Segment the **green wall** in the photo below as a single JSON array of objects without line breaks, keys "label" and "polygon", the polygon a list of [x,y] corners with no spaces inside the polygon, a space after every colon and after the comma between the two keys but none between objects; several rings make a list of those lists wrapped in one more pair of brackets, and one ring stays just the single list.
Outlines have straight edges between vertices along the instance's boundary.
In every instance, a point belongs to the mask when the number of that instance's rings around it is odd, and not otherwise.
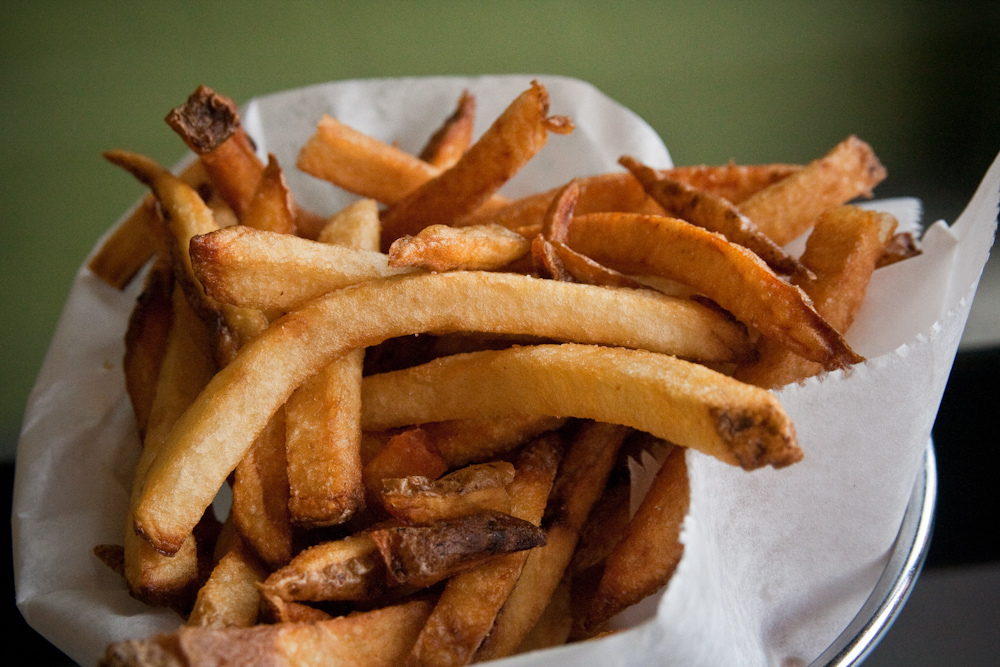
[{"label": "green wall", "polygon": [[929,216],[953,219],[1000,148],[1000,3],[866,2],[561,2],[496,0],[487,2],[8,2],[0,9],[0,209],[3,284],[0,305],[0,456],[11,458],[23,408],[74,273],[98,236],[143,192],[136,183],[100,159],[101,150],[126,147],[170,164],[183,154],[182,146],[161,118],[202,82],[236,99],[328,80],[378,76],[523,72],[561,74],[586,79],[643,116],[661,134],[677,163],[808,161],[853,132],[872,143],[891,173],[879,193],[923,195]]}]

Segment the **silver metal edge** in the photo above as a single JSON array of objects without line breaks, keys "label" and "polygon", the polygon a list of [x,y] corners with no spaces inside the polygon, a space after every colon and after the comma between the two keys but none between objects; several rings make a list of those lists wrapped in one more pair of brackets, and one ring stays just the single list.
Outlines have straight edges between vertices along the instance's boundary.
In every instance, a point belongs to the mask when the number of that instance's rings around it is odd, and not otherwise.
[{"label": "silver metal edge", "polygon": [[922,469],[918,475],[899,532],[892,548],[885,568],[869,597],[857,615],[826,651],[811,663],[809,667],[849,667],[860,664],[877,645],[894,622],[909,596],[925,562],[932,531],[937,492],[937,475],[933,441],[929,441],[925,451]]}]

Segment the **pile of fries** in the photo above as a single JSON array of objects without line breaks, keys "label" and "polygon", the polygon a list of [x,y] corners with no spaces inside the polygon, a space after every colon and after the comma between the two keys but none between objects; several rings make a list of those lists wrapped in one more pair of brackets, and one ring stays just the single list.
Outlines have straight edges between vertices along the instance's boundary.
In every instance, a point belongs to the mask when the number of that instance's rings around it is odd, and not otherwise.
[{"label": "pile of fries", "polygon": [[[179,176],[139,154],[115,150],[104,155],[150,188],[150,194],[108,239],[89,265],[95,274],[120,289],[149,267],[125,336],[124,377],[142,441],[121,545],[99,545],[94,553],[123,576],[134,598],[177,610],[187,621],[177,632],[109,645],[102,665],[232,664],[460,665],[600,636],[613,616],[667,585],[683,553],[679,532],[688,509],[687,448],[748,470],[791,465],[803,457],[791,421],[769,389],[863,361],[844,339],[875,268],[920,252],[891,216],[847,204],[870,193],[886,174],[868,145],[852,136],[809,165],[724,165],[655,169],[623,155],[620,171],[575,179],[555,189],[511,201],[499,191],[548,141],[575,130],[571,119],[550,114],[547,90],[533,81],[479,137],[474,139],[475,97],[466,92],[419,155],[412,155],[324,116],[298,156],[297,168],[359,197],[328,219],[296,204],[274,155],[262,162],[231,101],[202,86],[166,120],[198,157]],[[663,463],[634,514],[628,461],[648,453]],[[220,522],[214,502],[228,484],[232,508]],[[782,248],[809,231],[805,253],[796,259]]]}]

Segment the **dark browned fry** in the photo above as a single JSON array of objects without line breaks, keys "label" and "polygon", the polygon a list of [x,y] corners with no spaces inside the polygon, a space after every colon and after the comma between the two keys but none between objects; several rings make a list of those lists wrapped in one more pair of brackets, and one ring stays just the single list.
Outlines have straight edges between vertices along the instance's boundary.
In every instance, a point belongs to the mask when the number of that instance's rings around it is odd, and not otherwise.
[{"label": "dark browned fry", "polygon": [[419,155],[420,159],[439,169],[447,169],[455,164],[472,142],[476,109],[476,97],[466,90],[460,97],[455,110],[431,137],[426,145]]},{"label": "dark browned fry", "polygon": [[358,533],[339,540],[321,543],[300,552],[288,564],[269,575],[259,588],[263,595],[289,601],[365,600],[375,598],[384,591],[387,583],[384,563],[375,543],[367,533]]},{"label": "dark browned fry", "polygon": [[902,232],[894,234],[886,244],[882,254],[876,264],[876,268],[880,268],[922,254],[912,232]]}]

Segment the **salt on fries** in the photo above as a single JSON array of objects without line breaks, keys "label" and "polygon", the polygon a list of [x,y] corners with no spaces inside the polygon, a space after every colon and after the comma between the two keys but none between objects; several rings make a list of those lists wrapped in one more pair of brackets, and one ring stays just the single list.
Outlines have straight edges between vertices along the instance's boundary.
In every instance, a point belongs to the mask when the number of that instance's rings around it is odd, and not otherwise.
[{"label": "salt on fries", "polygon": [[[120,289],[155,255],[126,334],[125,380],[144,446],[135,475],[122,548],[102,544],[94,551],[124,574],[134,597],[187,615],[187,626],[173,633],[117,643],[108,648],[104,665],[215,664],[214,660],[371,665],[459,665],[599,635],[610,617],[666,585],[684,552],[678,534],[689,504],[685,452],[689,448],[749,470],[790,465],[802,458],[793,425],[769,389],[862,361],[843,339],[876,267],[912,255],[914,246],[898,242],[892,217],[851,207],[850,199],[867,195],[886,174],[869,147],[853,136],[810,165],[719,165],[654,169],[622,155],[623,170],[579,178],[557,188],[509,202],[497,191],[556,134],[572,132],[572,120],[550,114],[546,88],[535,81],[475,140],[475,97],[467,90],[417,156],[323,116],[298,156],[297,167],[363,198],[327,221],[295,204],[277,159],[259,160],[231,101],[202,86],[167,119],[198,158],[179,178],[144,156],[117,150],[106,155],[150,187],[151,194],[105,243],[89,266]],[[630,518],[627,459],[652,448],[665,460],[635,516]],[[233,509],[220,526],[211,503],[228,479],[233,486]],[[802,258],[790,257],[781,246],[815,227]]]}]

